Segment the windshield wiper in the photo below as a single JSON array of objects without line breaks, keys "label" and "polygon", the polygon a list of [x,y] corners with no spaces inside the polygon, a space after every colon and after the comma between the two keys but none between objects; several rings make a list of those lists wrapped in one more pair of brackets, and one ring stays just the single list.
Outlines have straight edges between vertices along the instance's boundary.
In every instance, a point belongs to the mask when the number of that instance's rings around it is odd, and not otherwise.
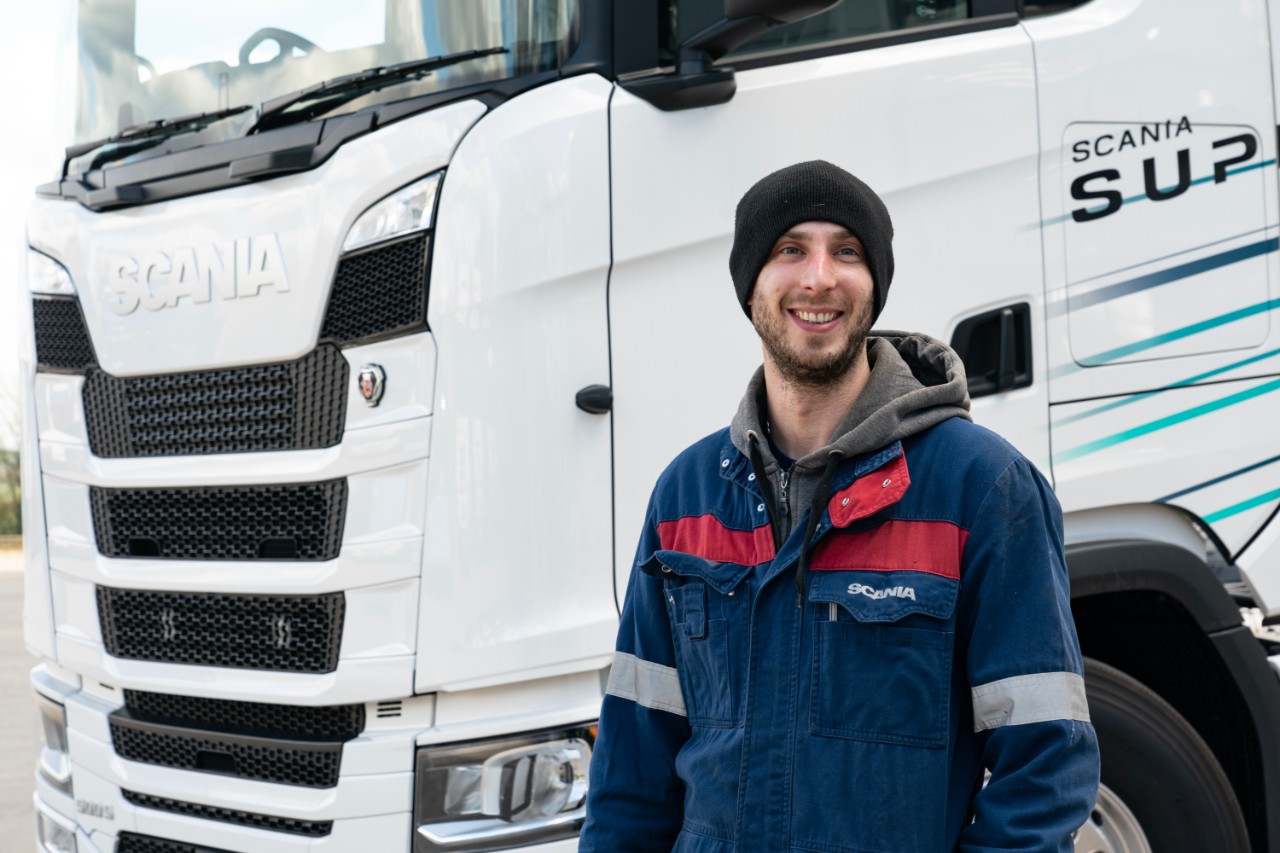
[{"label": "windshield wiper", "polygon": [[[257,118],[251,126],[245,130],[245,135],[300,120],[307,120],[363,95],[391,85],[417,80],[439,69],[474,59],[509,52],[505,46],[480,50],[472,50],[369,69],[356,73],[340,76],[272,99],[263,103]],[[291,107],[310,102],[316,102],[314,107],[289,114],[288,121],[281,120]]]},{"label": "windshield wiper", "polygon": [[228,117],[252,110],[252,105],[241,105],[208,112],[161,119],[127,127],[114,136],[71,146],[65,149],[63,173],[65,179],[71,161],[91,152],[112,145],[116,147],[101,152],[96,156],[85,171],[96,169],[107,163],[124,158],[157,145],[174,136],[203,129],[209,125]]}]

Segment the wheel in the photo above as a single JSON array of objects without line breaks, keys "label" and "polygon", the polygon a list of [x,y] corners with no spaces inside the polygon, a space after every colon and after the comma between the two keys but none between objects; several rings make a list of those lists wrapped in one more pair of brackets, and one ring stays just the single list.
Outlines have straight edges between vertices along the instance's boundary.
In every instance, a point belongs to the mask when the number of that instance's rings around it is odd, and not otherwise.
[{"label": "wheel", "polygon": [[1244,820],[1230,784],[1210,749],[1183,717],[1154,692],[1121,671],[1097,661],[1086,659],[1084,669],[1090,714],[1098,736],[1101,753],[1101,784],[1096,808],[1075,836],[1075,853],[1165,853],[1169,851],[1214,851],[1218,853],[1248,853],[1250,847]]}]

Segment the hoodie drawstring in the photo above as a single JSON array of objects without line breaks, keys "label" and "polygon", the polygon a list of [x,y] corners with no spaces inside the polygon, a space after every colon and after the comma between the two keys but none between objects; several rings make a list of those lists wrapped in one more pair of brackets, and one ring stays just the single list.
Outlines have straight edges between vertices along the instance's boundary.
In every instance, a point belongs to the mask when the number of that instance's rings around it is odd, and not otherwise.
[{"label": "hoodie drawstring", "polygon": [[844,455],[841,450],[831,450],[814,494],[807,521],[805,535],[802,543],[796,571],[796,585],[798,596],[798,606],[803,607],[806,589],[808,554],[811,542],[826,504],[830,498],[829,493],[839,461]]}]

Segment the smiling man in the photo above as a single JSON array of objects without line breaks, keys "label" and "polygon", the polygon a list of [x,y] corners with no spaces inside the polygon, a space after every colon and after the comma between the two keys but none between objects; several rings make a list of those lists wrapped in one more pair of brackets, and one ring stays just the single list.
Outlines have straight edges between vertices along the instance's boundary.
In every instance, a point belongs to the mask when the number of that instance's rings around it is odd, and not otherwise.
[{"label": "smiling man", "polygon": [[603,705],[581,850],[701,853],[945,853],[949,851],[1067,851],[1094,802],[1098,777],[1097,741],[1089,719],[1063,559],[1061,511],[1045,479],[1012,446],[970,422],[963,366],[947,346],[924,335],[869,331],[884,305],[893,274],[892,223],[884,204],[866,184],[830,163],[815,161],[781,169],[755,184],[739,202],[729,266],[740,303],[762,340],[763,359],[730,426],[688,447],[665,471],[655,487],[624,606],[615,661]]}]

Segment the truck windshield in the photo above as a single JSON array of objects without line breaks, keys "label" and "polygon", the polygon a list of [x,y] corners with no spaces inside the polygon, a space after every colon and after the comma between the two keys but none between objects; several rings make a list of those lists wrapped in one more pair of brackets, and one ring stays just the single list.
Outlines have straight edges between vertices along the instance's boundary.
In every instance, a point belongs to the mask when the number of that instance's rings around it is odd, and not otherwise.
[{"label": "truck windshield", "polygon": [[375,68],[393,67],[433,57],[451,57],[423,73],[407,74],[334,101],[330,112],[314,108],[298,113],[298,120],[354,111],[374,104],[554,69],[568,55],[578,0],[225,0],[202,4],[176,3],[171,0],[81,0],[76,5],[76,100],[71,145],[115,137],[132,128],[199,114],[217,114],[194,129],[192,145],[233,137],[254,126],[261,104],[316,84]]}]

